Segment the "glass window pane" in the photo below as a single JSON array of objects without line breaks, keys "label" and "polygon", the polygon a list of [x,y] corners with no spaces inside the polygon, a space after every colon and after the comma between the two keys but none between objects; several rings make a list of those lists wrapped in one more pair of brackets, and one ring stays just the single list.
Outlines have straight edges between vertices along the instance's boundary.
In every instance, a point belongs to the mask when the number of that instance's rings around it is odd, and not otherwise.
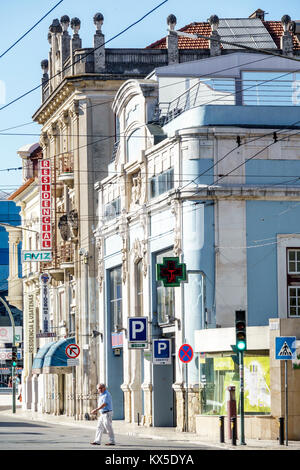
[{"label": "glass window pane", "polygon": [[289,272],[295,272],[295,269],[296,265],[294,261],[291,261],[289,264]]},{"label": "glass window pane", "polygon": [[117,267],[110,271],[110,307],[111,327],[111,331],[115,331],[117,327],[122,325],[122,290],[121,271],[121,267]]},{"label": "glass window pane", "polygon": [[290,292],[289,290],[290,296],[291,296],[295,297],[296,295],[296,289],[294,288],[290,288]]},{"label": "glass window pane", "polygon": [[[157,284],[157,305],[158,323],[160,324],[169,323],[171,319],[173,319],[175,315],[175,291],[173,287],[164,287],[163,283],[160,280]],[[174,251],[170,250],[159,254],[156,258],[156,263],[163,263],[163,257],[172,257]]]},{"label": "glass window pane", "polygon": [[289,260],[295,260],[295,256],[296,254],[294,250],[289,250]]},{"label": "glass window pane", "polygon": [[297,311],[296,307],[291,307],[290,310],[290,315],[292,316],[296,316],[297,315]]}]

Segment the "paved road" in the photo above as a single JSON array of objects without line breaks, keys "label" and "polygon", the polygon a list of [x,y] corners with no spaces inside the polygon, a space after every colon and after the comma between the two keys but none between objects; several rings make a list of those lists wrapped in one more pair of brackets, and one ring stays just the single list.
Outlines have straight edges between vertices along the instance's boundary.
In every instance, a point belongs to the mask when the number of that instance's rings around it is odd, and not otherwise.
[{"label": "paved road", "polygon": [[112,447],[104,446],[108,440],[108,436],[104,435],[103,446],[91,446],[90,443],[93,440],[95,432],[86,428],[64,425],[58,425],[5,416],[0,417],[0,450],[91,450],[95,451],[108,450],[118,451],[129,450],[157,450],[161,451],[180,450],[188,451],[199,450],[214,450],[213,446],[201,446],[185,441],[160,441],[149,438],[140,438],[123,435],[116,435],[116,446]]}]

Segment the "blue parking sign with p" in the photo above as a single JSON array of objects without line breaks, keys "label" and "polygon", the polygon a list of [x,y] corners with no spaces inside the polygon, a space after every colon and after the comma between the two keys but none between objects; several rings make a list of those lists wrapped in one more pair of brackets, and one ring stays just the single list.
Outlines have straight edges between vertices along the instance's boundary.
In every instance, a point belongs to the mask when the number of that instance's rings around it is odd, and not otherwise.
[{"label": "blue parking sign with p", "polygon": [[147,342],[147,326],[148,318],[146,317],[132,317],[128,318],[128,328],[129,336],[128,341],[131,342]]},{"label": "blue parking sign with p", "polygon": [[153,339],[153,364],[157,364],[164,365],[171,364],[171,341],[172,340],[163,338],[161,339]]}]

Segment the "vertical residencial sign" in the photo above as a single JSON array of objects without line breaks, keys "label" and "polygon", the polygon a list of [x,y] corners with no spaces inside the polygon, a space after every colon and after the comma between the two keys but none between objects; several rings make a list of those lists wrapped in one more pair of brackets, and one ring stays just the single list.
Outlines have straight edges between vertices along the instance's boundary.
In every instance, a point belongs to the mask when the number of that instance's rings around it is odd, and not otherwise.
[{"label": "vertical residencial sign", "polygon": [[34,294],[29,293],[31,294],[28,294],[27,315],[27,347],[26,349],[28,353],[33,354],[34,354],[35,350],[35,332],[36,334],[35,327],[36,329],[35,320],[35,298]]},{"label": "vertical residencial sign", "polygon": [[49,332],[49,286],[50,276],[48,273],[44,273],[40,275],[40,293],[41,291],[40,299],[41,305],[40,303],[40,308],[42,316],[43,333],[44,332],[45,333]]},{"label": "vertical residencial sign", "polygon": [[40,221],[41,243],[41,250],[52,250],[52,231],[51,208],[51,172],[50,159],[39,160],[39,172],[40,194]]}]

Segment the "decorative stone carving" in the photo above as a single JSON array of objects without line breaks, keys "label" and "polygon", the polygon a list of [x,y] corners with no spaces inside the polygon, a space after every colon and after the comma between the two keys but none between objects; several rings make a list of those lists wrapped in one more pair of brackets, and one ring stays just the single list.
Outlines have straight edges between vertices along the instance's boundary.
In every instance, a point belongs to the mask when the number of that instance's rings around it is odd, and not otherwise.
[{"label": "decorative stone carving", "polygon": [[68,215],[66,214],[62,216],[61,216],[58,223],[58,227],[60,231],[61,236],[64,241],[67,241],[69,237],[69,230],[68,219]]},{"label": "decorative stone carving", "polygon": [[123,211],[121,218],[121,222],[118,229],[122,240],[122,247],[121,251],[122,255],[122,282],[125,283],[127,278],[128,270],[128,229],[126,215],[126,213],[123,209],[122,213]]},{"label": "decorative stone carving", "polygon": [[68,221],[71,234],[72,238],[76,238],[78,234],[78,212],[74,209],[70,211],[68,215]]},{"label": "decorative stone carving", "polygon": [[208,20],[210,24],[212,29],[211,38],[209,42],[210,52],[211,56],[216,56],[221,55],[221,51],[220,36],[217,30],[219,25],[219,19],[217,15],[212,15]]},{"label": "decorative stone carving", "polygon": [[133,259],[134,263],[136,263],[140,260],[142,259],[141,244],[140,240],[136,238],[134,242],[132,252],[133,250]]},{"label": "decorative stone carving", "polygon": [[180,213],[180,209],[181,205],[179,199],[176,198],[171,200],[171,212],[174,216],[174,246],[173,251],[175,256],[177,257],[182,253],[181,234]]},{"label": "decorative stone carving", "polygon": [[102,26],[104,21],[104,16],[100,13],[96,13],[94,16],[93,21],[94,19],[94,23],[96,26],[97,32],[101,33]]},{"label": "decorative stone carving", "polygon": [[66,32],[70,24],[70,19],[68,15],[63,15],[60,20],[60,23],[62,27],[63,32]]},{"label": "decorative stone carving", "polygon": [[148,218],[146,206],[144,205],[142,209],[142,212],[140,216],[140,223],[142,227],[143,231],[143,239],[141,242],[141,255],[143,267],[143,274],[145,278],[147,276],[148,262],[148,241],[147,243],[148,237]]},{"label": "decorative stone carving", "polygon": [[132,201],[134,205],[138,205],[140,203],[141,193],[141,188],[142,182],[141,177],[139,172],[136,176],[133,176],[132,181]]},{"label": "decorative stone carving", "polygon": [[62,32],[62,28],[60,23],[58,19],[54,19],[52,23],[49,28],[49,31],[54,34],[60,33]]},{"label": "decorative stone carving", "polygon": [[73,31],[73,36],[78,35],[78,31],[79,31],[81,24],[81,22],[79,18],[75,17],[73,19],[72,17],[71,23],[71,27]]},{"label": "decorative stone carving", "polygon": [[177,24],[177,19],[175,15],[171,14],[167,17],[167,23],[169,27],[171,30],[175,30],[176,22]]},{"label": "decorative stone carving", "polygon": [[45,59],[41,61],[41,67],[43,71],[44,74],[47,74],[48,73],[49,65],[48,59]]},{"label": "decorative stone carving", "polygon": [[100,292],[102,292],[103,283],[104,277],[104,263],[103,259],[104,251],[104,242],[102,237],[98,237],[96,242],[96,246],[98,250],[98,274],[97,278],[99,283]]}]

